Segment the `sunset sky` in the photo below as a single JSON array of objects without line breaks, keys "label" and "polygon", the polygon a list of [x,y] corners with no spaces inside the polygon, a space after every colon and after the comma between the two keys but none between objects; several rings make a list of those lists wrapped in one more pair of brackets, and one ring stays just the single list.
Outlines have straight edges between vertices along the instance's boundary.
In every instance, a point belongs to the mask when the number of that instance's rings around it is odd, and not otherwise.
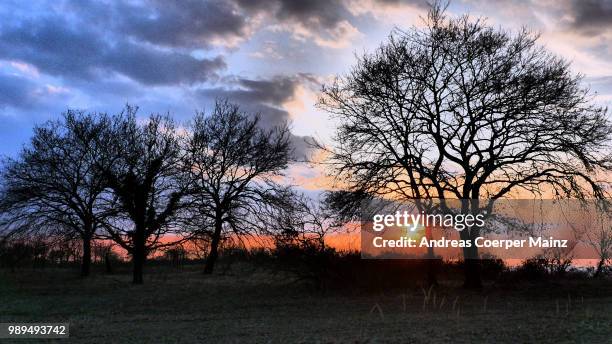
[{"label": "sunset sky", "polygon": [[[213,100],[219,96],[240,103],[245,110],[261,112],[265,124],[275,124],[287,119],[291,121],[296,147],[303,150],[302,136],[314,136],[325,142],[333,131],[333,123],[314,106],[321,84],[348,70],[355,60],[354,55],[373,50],[396,27],[407,29],[420,23],[427,4],[423,1],[379,0],[326,0],[308,1],[278,0],[178,1],[9,1],[0,4],[0,154],[14,156],[29,137],[33,125],[57,117],[68,108],[116,113],[127,103],[139,105],[143,116],[151,112],[169,112],[180,122],[185,122],[198,109],[210,109]],[[504,1],[454,0],[448,9],[451,15],[466,13],[477,16],[486,16],[491,24],[513,30],[525,26],[541,33],[541,42],[552,51],[569,59],[575,71],[584,74],[586,85],[598,93],[596,101],[607,105],[612,103],[612,0],[532,1],[526,0]],[[310,189],[322,187],[309,182],[316,174],[310,169],[296,167],[291,171],[297,182]]]}]

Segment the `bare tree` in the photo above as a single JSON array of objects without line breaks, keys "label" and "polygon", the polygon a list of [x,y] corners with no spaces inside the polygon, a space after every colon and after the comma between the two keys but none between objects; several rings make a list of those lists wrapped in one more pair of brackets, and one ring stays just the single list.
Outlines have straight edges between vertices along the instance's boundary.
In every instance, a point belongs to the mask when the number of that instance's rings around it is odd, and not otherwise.
[{"label": "bare tree", "polygon": [[261,222],[268,226],[270,234],[274,235],[277,245],[292,245],[317,251],[323,251],[328,247],[325,240],[332,234],[341,231],[347,232],[354,228],[347,223],[353,219],[353,209],[349,210],[346,203],[342,203],[342,209],[335,208],[338,193],[332,192],[325,192],[317,201],[302,194],[289,190],[283,206],[274,205],[261,210],[258,214]]},{"label": "bare tree", "polygon": [[191,199],[198,216],[193,217],[192,225],[197,226],[196,234],[204,234],[210,238],[210,249],[203,272],[212,274],[218,254],[219,244],[224,233],[243,234],[254,228],[250,215],[257,212],[257,208],[264,203],[279,202],[279,191],[283,189],[275,182],[274,178],[282,175],[283,170],[287,167],[290,157],[289,128],[285,125],[266,130],[259,127],[259,116],[254,116],[241,112],[238,106],[225,101],[217,101],[213,112],[207,117],[202,113],[197,114],[193,123],[191,136],[187,145],[186,165],[190,166],[189,172],[193,190]]},{"label": "bare tree", "polygon": [[585,228],[583,241],[594,249],[598,257],[598,261],[594,276],[595,277],[600,277],[607,267],[612,261],[612,214],[608,208],[601,213],[589,224],[589,228]]},{"label": "bare tree", "polygon": [[111,223],[105,225],[104,238],[112,240],[131,255],[133,264],[133,284],[143,284],[143,269],[148,255],[158,248],[175,244],[180,239],[161,242],[162,236],[179,232],[175,222],[181,209],[185,206],[184,199],[188,188],[181,178],[183,173],[180,139],[174,124],[167,116],[151,115],[145,123],[140,124],[136,117],[137,108],[128,106],[123,114],[113,117],[113,123],[100,139],[105,148],[103,158],[98,165],[106,184],[112,193],[112,201],[118,212]]},{"label": "bare tree", "polygon": [[[524,29],[514,33],[490,27],[483,20],[466,17],[448,18],[438,3],[429,11],[424,27],[405,31],[395,30],[375,52],[361,56],[351,72],[325,87],[319,105],[338,119],[339,124],[330,161],[334,175],[352,190],[362,190],[371,194],[412,200],[435,199],[444,212],[447,199],[460,199],[462,213],[478,213],[485,209],[490,210],[497,199],[510,196],[518,190],[538,195],[549,189],[558,197],[605,197],[604,180],[596,180],[598,172],[612,170],[609,145],[612,134],[612,126],[606,116],[607,109],[592,104],[589,91],[581,87],[581,75],[572,75],[568,62],[537,45],[537,36]],[[473,245],[463,251],[466,264],[465,287],[479,287],[481,283],[477,247]],[[476,227],[460,232],[462,240],[473,240],[480,234]]]},{"label": "bare tree", "polygon": [[50,122],[35,128],[30,144],[23,149],[18,159],[9,159],[5,162],[2,174],[2,188],[0,208],[4,213],[2,223],[6,231],[44,231],[48,234],[60,235],[68,239],[76,236],[82,243],[81,275],[86,276],[90,274],[91,256],[91,243],[102,223],[110,213],[103,203],[104,183],[95,166],[100,157],[100,152],[97,142],[99,136],[109,123],[107,116],[74,111],[68,111],[61,120]]},{"label": "bare tree", "polygon": [[594,233],[588,234],[588,242],[597,252],[599,261],[596,268],[594,276],[596,277],[600,277],[612,260],[612,227],[609,223],[607,224],[601,224],[601,227],[594,229]]}]

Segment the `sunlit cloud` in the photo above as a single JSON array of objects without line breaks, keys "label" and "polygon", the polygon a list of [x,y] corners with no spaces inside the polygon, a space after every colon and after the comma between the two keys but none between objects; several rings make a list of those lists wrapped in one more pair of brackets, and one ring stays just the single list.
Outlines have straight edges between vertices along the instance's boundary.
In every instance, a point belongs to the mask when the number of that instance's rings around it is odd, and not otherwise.
[{"label": "sunlit cloud", "polygon": [[18,70],[25,75],[35,78],[36,78],[40,77],[40,73],[36,67],[30,64],[18,61],[10,61],[10,65],[14,68]]},{"label": "sunlit cloud", "polygon": [[347,7],[351,13],[356,16],[371,16],[377,21],[385,23],[389,25],[405,26],[422,24],[421,17],[426,14],[428,3],[425,1],[413,0],[415,1],[403,1],[399,0],[395,1],[367,0],[347,0]]}]

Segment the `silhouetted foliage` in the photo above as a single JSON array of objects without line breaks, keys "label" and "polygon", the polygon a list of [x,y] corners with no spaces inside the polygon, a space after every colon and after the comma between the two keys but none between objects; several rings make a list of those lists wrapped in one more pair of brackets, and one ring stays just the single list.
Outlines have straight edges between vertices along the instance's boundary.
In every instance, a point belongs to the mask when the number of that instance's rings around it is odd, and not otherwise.
[{"label": "silhouetted foliage", "polygon": [[170,263],[173,267],[181,269],[188,258],[188,253],[181,245],[177,245],[165,249],[163,253],[163,258]]},{"label": "silhouetted foliage", "polygon": [[98,138],[98,144],[104,147],[103,156],[97,166],[103,178],[104,183],[111,192],[113,205],[118,212],[112,222],[105,225],[105,238],[115,242],[132,256],[133,268],[133,283],[143,283],[143,268],[148,255],[156,249],[173,244],[159,241],[164,235],[179,232],[176,223],[180,210],[185,207],[184,199],[188,191],[186,183],[183,179],[184,171],[180,138],[172,121],[168,116],[151,115],[145,123],[139,123],[136,117],[137,109],[128,106],[123,114],[113,117],[111,126]]},{"label": "silhouetted foliage", "polygon": [[258,115],[250,115],[240,111],[239,107],[226,101],[217,101],[212,113],[208,116],[203,113],[197,114],[190,129],[192,131],[187,144],[185,165],[191,166],[188,170],[191,190],[190,200],[194,215],[188,222],[196,234],[210,237],[210,248],[204,269],[204,273],[212,273],[218,254],[219,243],[225,233],[243,234],[252,232],[257,226],[259,207],[266,206],[281,202],[285,187],[280,186],[274,179],[281,176],[289,161],[291,152],[288,126],[282,125],[268,130],[260,128]]},{"label": "silhouetted foliage", "polygon": [[0,210],[4,212],[2,224],[5,232],[36,232],[68,238],[77,237],[82,241],[82,263],[81,274],[85,276],[89,275],[91,260],[91,243],[102,223],[113,211],[105,206],[102,195],[106,185],[95,167],[102,155],[97,139],[109,124],[109,118],[103,115],[88,114],[77,111],[67,111],[60,120],[49,122],[34,129],[34,134],[29,145],[22,150],[18,158],[6,160],[2,174],[2,189],[0,203]]},{"label": "silhouetted foliage", "polygon": [[608,207],[598,218],[592,219],[592,222],[587,224],[588,227],[584,232],[582,241],[586,242],[590,246],[594,249],[597,255],[598,261],[594,274],[595,277],[599,277],[605,275],[612,262],[612,212]]},{"label": "silhouetted foliage", "polygon": [[0,248],[0,262],[3,267],[8,267],[14,272],[17,267],[26,262],[31,262],[34,258],[34,246],[29,243],[22,241],[15,241],[13,242],[5,242]]}]

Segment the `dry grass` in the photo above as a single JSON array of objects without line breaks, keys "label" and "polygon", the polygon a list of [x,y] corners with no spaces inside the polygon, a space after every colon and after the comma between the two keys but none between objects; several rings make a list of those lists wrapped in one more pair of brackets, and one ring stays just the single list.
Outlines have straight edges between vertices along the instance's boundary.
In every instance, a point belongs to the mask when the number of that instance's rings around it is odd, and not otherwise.
[{"label": "dry grass", "polygon": [[547,286],[525,285],[526,289],[505,291],[489,288],[477,293],[466,292],[456,288],[389,290],[372,293],[353,291],[316,292],[298,284],[287,283],[287,277],[259,271],[235,276],[204,276],[194,269],[182,271],[161,268],[156,271],[149,271],[145,286],[131,286],[128,275],[96,275],[88,280],[79,280],[68,270],[23,270],[13,274],[0,270],[0,322],[35,321],[71,322],[71,342],[96,343],[122,342],[137,343],[202,343],[231,342],[276,343],[299,342],[333,343],[337,342],[366,343],[392,342],[411,343],[607,343],[612,337],[612,287],[610,282],[584,281]]}]

